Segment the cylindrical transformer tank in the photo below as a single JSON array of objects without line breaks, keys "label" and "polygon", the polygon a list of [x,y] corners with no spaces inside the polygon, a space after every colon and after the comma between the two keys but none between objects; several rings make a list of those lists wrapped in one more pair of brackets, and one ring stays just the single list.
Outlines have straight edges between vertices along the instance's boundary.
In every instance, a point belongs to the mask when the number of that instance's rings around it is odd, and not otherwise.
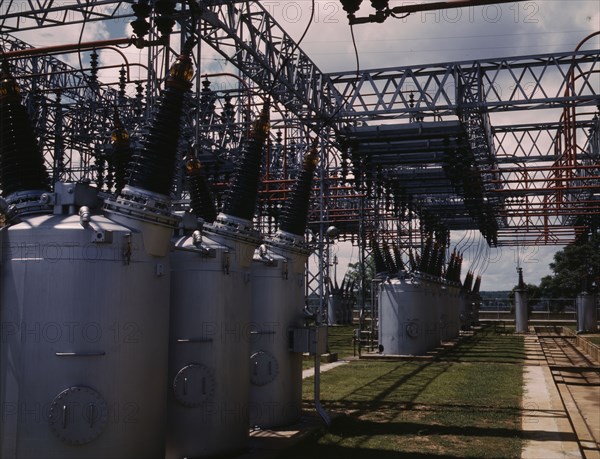
[{"label": "cylindrical transformer tank", "polygon": [[445,301],[447,304],[448,317],[447,321],[448,331],[448,339],[452,340],[458,338],[460,334],[460,313],[462,302],[462,297],[459,285],[445,284]]},{"label": "cylindrical transformer tank", "polygon": [[472,295],[466,292],[461,292],[459,296],[459,302],[460,310],[459,314],[460,322],[460,328],[463,330],[470,330],[472,325],[473,306],[472,299]]},{"label": "cylindrical transformer tank", "polygon": [[167,458],[195,457],[208,457],[229,454],[246,448],[249,434],[249,392],[250,376],[248,360],[253,329],[250,325],[251,281],[250,270],[254,251],[259,241],[257,235],[242,223],[235,225],[235,219],[230,218],[231,227],[219,222],[205,227],[204,232],[196,231],[193,236],[183,237],[176,241],[171,257],[171,308],[169,366],[169,385],[167,427]]},{"label": "cylindrical transformer tank", "polygon": [[432,350],[440,344],[440,340],[442,327],[442,323],[447,320],[445,313],[442,321],[443,303],[441,285],[436,282],[431,282],[429,277],[422,276],[421,281],[425,287],[421,290],[424,297],[421,300],[423,305],[425,322],[422,330],[423,338],[427,343],[427,349]]},{"label": "cylindrical transformer tank", "polygon": [[583,292],[578,295],[576,300],[577,312],[577,333],[586,332],[593,332],[597,331],[597,324],[596,299],[595,295]]},{"label": "cylindrical transformer tank", "polygon": [[342,299],[341,295],[337,294],[332,294],[328,296],[327,309],[327,321],[328,325],[337,325],[343,323]]},{"label": "cylindrical transformer tank", "polygon": [[440,341],[444,342],[451,339],[451,300],[447,286],[440,283],[434,283],[431,288],[435,293],[435,303],[439,316],[439,323],[438,325],[439,329],[438,344]]},{"label": "cylindrical transformer tank", "polygon": [[304,280],[305,266],[308,253],[300,248],[295,249],[278,242],[273,241],[260,247],[255,256],[252,268],[252,310],[251,314],[252,338],[250,345],[250,421],[251,427],[269,428],[290,425],[299,420],[301,414],[302,396],[302,354],[290,352],[289,335],[290,329],[303,327],[303,311],[305,303],[305,289]]},{"label": "cylindrical transformer tank", "polygon": [[515,294],[514,298],[515,302],[515,329],[517,333],[526,333],[528,330],[528,318],[527,295],[525,290],[515,290]]},{"label": "cylindrical transformer tank", "polygon": [[342,303],[342,307],[344,320],[343,323],[346,324],[353,324],[353,299],[352,295],[346,294],[343,298]]},{"label": "cylindrical transformer tank", "polygon": [[438,306],[440,296],[435,284],[424,277],[416,276],[394,278],[380,284],[379,299],[379,340],[381,352],[388,355],[422,355],[439,345],[439,324],[440,316]]},{"label": "cylindrical transformer tank", "polygon": [[1,311],[0,384],[2,419],[0,426],[0,457],[5,458],[147,458],[164,456],[164,431],[166,407],[169,276],[168,259],[148,255],[141,232],[99,216],[94,216],[86,212],[84,216],[68,215],[43,215],[22,217],[21,222],[2,229]]}]

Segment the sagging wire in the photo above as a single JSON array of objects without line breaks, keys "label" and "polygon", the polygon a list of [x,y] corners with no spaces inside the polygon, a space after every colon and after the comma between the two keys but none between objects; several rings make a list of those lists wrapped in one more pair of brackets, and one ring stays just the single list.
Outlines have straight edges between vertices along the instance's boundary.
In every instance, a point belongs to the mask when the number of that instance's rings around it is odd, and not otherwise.
[{"label": "sagging wire", "polygon": [[390,16],[396,19],[404,19],[414,13],[406,13],[403,15],[397,15],[390,10],[389,13]]}]

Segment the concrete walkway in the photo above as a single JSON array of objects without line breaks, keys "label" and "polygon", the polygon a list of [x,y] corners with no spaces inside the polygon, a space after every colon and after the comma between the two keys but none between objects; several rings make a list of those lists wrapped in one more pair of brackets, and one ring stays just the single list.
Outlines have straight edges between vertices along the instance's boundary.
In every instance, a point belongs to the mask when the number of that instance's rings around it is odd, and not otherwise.
[{"label": "concrete walkway", "polygon": [[[340,360],[338,361],[329,363],[321,364],[320,367],[320,371],[321,373],[325,372],[342,365],[349,363],[349,361],[347,360]],[[304,379],[309,377],[314,376],[314,367],[303,370],[302,377]]]},{"label": "concrete walkway", "polygon": [[[552,373],[553,369],[549,367],[537,335],[525,335],[525,346],[527,355],[524,370],[524,383],[522,429],[525,440],[521,458],[528,459],[600,458],[593,441],[593,435],[582,431],[582,426],[589,424],[597,426],[596,416],[600,416],[600,388],[593,384],[581,384],[570,389],[560,381],[557,387]],[[566,394],[577,393],[576,397],[587,401],[582,404],[580,399],[576,405],[574,400]],[[578,439],[582,442],[584,453],[583,457],[578,443]],[[585,416],[587,424],[580,422],[581,416]],[[587,448],[585,440],[592,440]]]}]

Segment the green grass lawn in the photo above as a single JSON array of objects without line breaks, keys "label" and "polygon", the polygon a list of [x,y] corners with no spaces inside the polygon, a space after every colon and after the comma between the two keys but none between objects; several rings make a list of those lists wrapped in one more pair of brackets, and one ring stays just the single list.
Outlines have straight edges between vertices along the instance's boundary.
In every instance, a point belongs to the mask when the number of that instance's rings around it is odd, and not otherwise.
[{"label": "green grass lawn", "polygon": [[[321,375],[321,398],[325,409],[335,417],[330,428],[318,431],[290,451],[285,451],[282,458],[413,458],[437,457],[454,458],[508,458],[519,457],[521,447],[520,432],[520,402],[522,394],[522,361],[524,354],[522,337],[490,330],[484,330],[465,340],[435,361],[383,361],[361,360],[351,362]],[[307,378],[304,385],[305,409],[312,409],[312,378]]]},{"label": "green grass lawn", "polygon": [[[328,326],[328,349],[330,353],[337,353],[338,357],[338,360],[343,360],[354,355],[353,340],[353,334],[358,325],[343,325],[339,326]],[[312,358],[303,360],[303,370],[314,366],[313,356]]]},{"label": "green grass lawn", "polygon": [[358,328],[358,325],[342,325],[340,326],[332,326],[328,327],[328,343],[330,352],[337,353],[340,360],[345,359],[354,355],[353,338],[355,329]]},{"label": "green grass lawn", "polygon": [[597,345],[600,345],[600,336],[596,336],[598,335],[594,336],[585,336],[586,339],[593,343]]}]

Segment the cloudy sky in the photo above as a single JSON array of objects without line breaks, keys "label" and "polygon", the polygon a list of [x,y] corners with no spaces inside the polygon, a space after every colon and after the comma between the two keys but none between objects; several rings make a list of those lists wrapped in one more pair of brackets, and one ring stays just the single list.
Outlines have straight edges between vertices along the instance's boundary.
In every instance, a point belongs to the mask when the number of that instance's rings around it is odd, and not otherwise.
[{"label": "cloudy sky", "polygon": [[[366,69],[523,55],[570,51],[587,35],[600,29],[600,3],[596,0],[538,0],[414,14],[404,19],[389,18],[384,24],[361,24],[354,27],[361,69]],[[516,264],[523,266],[526,282],[537,283],[542,276],[548,273],[548,265],[557,247],[489,249],[473,232],[452,234],[452,239],[465,253],[464,273],[470,265],[477,273],[483,273],[482,289],[487,290],[510,289],[516,284]],[[302,47],[323,72],[356,71],[356,61],[346,14],[337,0],[317,0],[315,4],[315,13]],[[284,1],[270,0],[261,2],[291,36],[298,39],[309,22],[311,10],[311,0]],[[78,42],[82,29],[79,25],[49,29],[29,31],[17,34],[19,38],[35,46]],[[131,35],[127,21],[112,21],[104,23],[90,23],[83,30],[82,41]],[[337,269],[338,279],[342,277],[349,262],[357,262],[357,249],[346,245],[338,245],[333,250],[340,260]],[[103,65],[122,64],[122,57],[117,53],[106,50],[101,52],[100,61]],[[131,48],[123,51],[129,61],[146,63],[145,52]],[[206,53],[201,72],[222,68],[224,64]],[[357,16],[365,16],[373,12],[369,1],[363,1]],[[115,81],[118,72],[114,69],[99,74],[105,81]],[[598,37],[587,44],[583,49],[600,48],[600,43]],[[63,58],[77,67],[79,59],[74,53]],[[391,1],[390,6],[413,4],[423,2]]]}]

